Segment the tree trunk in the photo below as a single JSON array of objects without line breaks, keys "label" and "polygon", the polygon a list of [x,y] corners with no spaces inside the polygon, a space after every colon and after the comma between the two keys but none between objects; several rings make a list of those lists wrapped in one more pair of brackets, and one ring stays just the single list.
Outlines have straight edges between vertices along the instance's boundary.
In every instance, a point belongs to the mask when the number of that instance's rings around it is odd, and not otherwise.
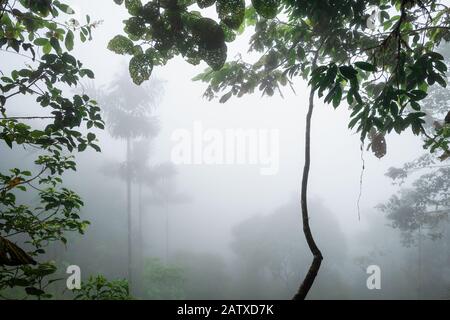
[{"label": "tree trunk", "polygon": [[130,291],[132,286],[132,229],[132,225],[131,202],[131,162],[131,142],[129,137],[127,137],[126,146],[126,189],[127,205],[128,227],[128,273],[127,277],[128,279]]},{"label": "tree trunk", "polygon": [[[317,246],[313,237],[312,234],[309,223],[309,218],[307,200],[307,192],[311,158],[310,152],[311,146],[311,123],[314,106],[314,101],[315,89],[311,88],[309,100],[309,108],[306,121],[305,148],[305,161],[302,180],[301,201],[303,230],[308,246],[313,256],[313,260],[307,274],[299,288],[299,290],[293,298],[293,300],[304,300],[312,286],[320,268],[323,257],[321,252]],[[314,70],[316,66],[319,53],[318,49],[312,65]]]},{"label": "tree trunk", "polygon": [[166,235],[165,252],[165,256],[166,264],[168,264],[169,260],[169,213],[168,202],[167,198],[165,202],[166,218],[166,227]]},{"label": "tree trunk", "polygon": [[139,265],[141,266],[143,262],[143,255],[144,257],[143,248],[143,232],[142,228],[143,216],[142,192],[142,183],[140,180],[138,183],[138,232],[139,230],[138,239],[139,261]]}]

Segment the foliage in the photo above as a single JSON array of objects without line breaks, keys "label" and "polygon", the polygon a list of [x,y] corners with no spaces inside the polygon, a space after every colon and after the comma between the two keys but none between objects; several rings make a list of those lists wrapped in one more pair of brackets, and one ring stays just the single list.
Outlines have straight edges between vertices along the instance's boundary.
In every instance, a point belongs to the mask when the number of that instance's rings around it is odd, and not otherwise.
[{"label": "foliage", "polygon": [[[392,196],[386,203],[379,206],[391,221],[394,228],[398,228],[402,233],[404,245],[409,246],[416,244],[416,233],[425,233],[433,240],[440,239],[442,235],[441,228],[443,224],[448,223],[450,208],[450,169],[448,155],[444,154],[440,157],[430,154],[425,154],[415,159],[406,163],[400,168],[390,168],[386,175],[396,184],[401,186],[414,179],[409,187],[400,189],[400,194]],[[448,89],[439,87],[431,89],[428,96],[423,102],[423,108],[426,115],[425,131],[431,134],[434,130],[442,128],[445,124],[445,115],[449,112]],[[439,50],[446,58],[445,63],[448,64],[450,46],[446,45]],[[417,173],[421,174],[416,177]]]},{"label": "foliage", "polygon": [[441,231],[441,227],[444,223],[448,223],[450,208],[450,167],[447,160],[442,166],[439,160],[426,153],[425,155],[405,164],[402,168],[390,168],[386,175],[392,179],[397,184],[402,185],[417,172],[423,173],[413,181],[410,187],[404,187],[399,191],[399,195],[394,195],[385,203],[378,206],[381,211],[386,214],[393,227],[398,229],[402,232],[403,242],[406,246],[410,246],[416,243],[416,239],[415,234],[424,232],[433,240],[440,239],[442,235]]},{"label": "foliage", "polygon": [[[99,23],[90,21],[89,15],[84,26],[74,19],[61,23],[61,15],[74,13],[69,6],[57,0],[35,1],[12,1],[2,0],[0,4],[0,50],[6,54],[15,54],[23,68],[10,64],[12,71],[7,75],[7,69],[2,66],[0,82],[0,140],[13,150],[34,148],[40,152],[30,169],[14,168],[0,174],[0,232],[2,243],[8,243],[9,256],[12,251],[19,252],[13,245],[15,241],[23,244],[24,251],[37,265],[32,265],[24,261],[20,263],[0,263],[0,291],[4,294],[6,289],[17,286],[23,288],[23,293],[40,298],[52,297],[44,290],[57,279],[46,279],[57,271],[53,263],[39,261],[49,243],[59,241],[65,244],[67,232],[83,233],[89,223],[81,219],[80,212],[83,202],[75,192],[63,187],[61,176],[66,170],[76,170],[73,151],[83,152],[88,146],[100,152],[94,132],[82,133],[82,128],[103,128],[104,124],[99,113],[101,109],[87,95],[68,97],[63,93],[65,88],[76,86],[83,77],[94,78],[93,71],[84,68],[82,63],[69,53],[74,48],[75,32],[83,42],[91,38],[91,31]],[[26,116],[12,116],[18,112],[16,99],[22,95],[35,98],[34,108],[28,107]],[[39,203],[36,207],[26,203],[27,194],[39,197]],[[33,120],[40,120],[38,124]]]},{"label": "foliage", "polygon": [[74,292],[75,296],[75,300],[129,300],[133,299],[130,295],[129,291],[128,282],[125,280],[120,280],[108,281],[105,277],[101,276],[97,276],[95,277],[90,277],[86,283],[82,283],[81,289],[75,289]]},{"label": "foliage", "polygon": [[183,299],[184,295],[183,285],[185,280],[183,274],[183,270],[178,267],[164,264],[154,257],[146,261],[144,266],[141,285],[144,290],[144,298],[156,300],[163,299],[161,300]]},{"label": "foliage", "polygon": [[155,79],[145,85],[139,86],[132,83],[124,72],[118,74],[107,88],[96,89],[95,87],[88,89],[89,93],[95,97],[105,108],[103,109],[105,117],[108,123],[108,129],[113,137],[122,139],[143,137],[148,138],[156,136],[159,131],[159,125],[157,120],[153,115],[154,110],[161,98],[163,93],[163,88],[162,81]]},{"label": "foliage", "polygon": [[[426,96],[429,88],[436,84],[446,87],[446,66],[441,55],[434,50],[437,44],[450,39],[449,26],[449,9],[441,0],[358,0],[332,1],[253,0],[252,4],[243,9],[244,1],[234,1],[225,6],[225,1],[202,1],[184,0],[146,1],[135,0],[131,1],[114,1],[119,4],[124,3],[131,17],[125,21],[125,36],[120,35],[111,40],[109,48],[116,53],[131,55],[130,72],[133,79],[138,84],[149,78],[153,66],[165,64],[178,54],[194,66],[204,60],[211,68],[195,79],[209,83],[205,95],[211,99],[224,92],[219,101],[225,102],[233,96],[240,97],[258,90],[270,97],[298,76],[304,77],[325,101],[337,108],[344,100],[352,110],[349,126],[360,132],[362,141],[373,136],[378,139],[372,147],[377,156],[383,156],[385,152],[378,151],[377,144],[384,148],[381,137],[393,131],[400,133],[410,128],[415,134],[425,134],[423,127],[425,114],[421,102]],[[246,28],[251,28],[253,32],[249,46],[251,52],[260,56],[255,63],[245,62],[241,57],[227,62],[227,41],[231,42]],[[441,150],[448,153],[448,142],[450,131],[448,125],[427,136],[426,146],[432,151]],[[380,12],[380,24],[374,28],[368,29],[373,10]],[[215,7],[219,17],[217,21],[208,17],[208,7]],[[319,66],[312,71],[312,58],[318,50],[320,54]]]}]

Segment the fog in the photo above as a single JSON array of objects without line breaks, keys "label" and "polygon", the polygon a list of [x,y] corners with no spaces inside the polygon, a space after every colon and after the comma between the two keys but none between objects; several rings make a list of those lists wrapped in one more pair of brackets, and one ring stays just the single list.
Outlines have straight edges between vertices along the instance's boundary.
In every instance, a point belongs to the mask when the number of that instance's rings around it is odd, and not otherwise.
[{"label": "fog", "polygon": [[[207,65],[192,66],[179,57],[165,65],[154,69],[151,81],[130,95],[131,99],[155,86],[157,98],[147,104],[156,134],[146,138],[134,138],[131,144],[136,163],[149,167],[148,174],[133,182],[131,192],[133,263],[131,294],[140,299],[290,299],[296,292],[312,261],[302,230],[300,200],[301,178],[304,160],[304,134],[308,95],[307,83],[300,79],[294,82],[294,92],[284,87],[283,96],[263,97],[258,93],[238,99],[234,97],[224,104],[202,97],[207,84],[191,81]],[[348,129],[349,110],[343,104],[336,110],[317,99],[312,128],[312,160],[309,190],[311,228],[325,259],[309,299],[450,299],[450,260],[448,219],[440,223],[442,236],[433,240],[423,235],[420,244],[405,245],[402,233],[377,206],[412,183],[410,179],[401,188],[385,175],[390,167],[401,167],[424,153],[421,139],[407,132],[401,135],[394,134],[387,136],[388,153],[379,160],[365,146],[362,153],[359,135]],[[85,204],[81,217],[92,222],[84,236],[71,234],[68,246],[53,245],[47,255],[64,269],[69,265],[80,265],[83,281],[92,275],[102,274],[111,279],[127,278],[127,195],[123,167],[126,162],[126,140],[113,136],[106,111],[106,130],[96,132],[102,152],[91,150],[77,155],[78,170],[64,175],[65,185],[79,193]],[[275,174],[261,175],[262,164],[179,164],[173,162],[174,132],[193,133],[197,123],[204,129],[225,134],[226,130],[271,130],[278,133],[276,153],[277,169]],[[95,73],[96,79],[68,92],[89,92],[105,110],[111,109],[110,85],[120,78],[134,86],[127,76],[127,59],[108,51],[107,45],[112,36],[122,33],[122,23],[127,11],[106,1],[75,0],[70,3],[81,18],[87,14],[102,22],[94,32],[94,41],[76,45],[74,55]],[[33,158],[29,150],[12,152],[2,145],[1,169],[31,165]],[[369,276],[367,268],[374,265],[381,269],[381,290],[369,290],[366,283]],[[229,46],[229,58],[239,54],[246,55],[249,34],[245,33]],[[19,98],[17,115],[33,103],[33,99]],[[7,64],[15,65],[14,56],[10,56]],[[122,90],[126,102],[129,90]]]}]

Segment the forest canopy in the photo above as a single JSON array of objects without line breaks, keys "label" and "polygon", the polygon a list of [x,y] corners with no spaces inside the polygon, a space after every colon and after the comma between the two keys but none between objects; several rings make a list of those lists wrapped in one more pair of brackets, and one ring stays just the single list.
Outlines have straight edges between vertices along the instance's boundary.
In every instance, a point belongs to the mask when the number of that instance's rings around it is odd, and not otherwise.
[{"label": "forest canopy", "polygon": [[[204,98],[224,104],[251,94],[284,97],[286,89],[295,91],[296,80],[304,80],[309,88],[309,100],[298,101],[298,105],[306,108],[304,167],[301,185],[301,214],[306,245],[314,257],[309,269],[290,252],[286,253],[295,263],[286,267],[275,268],[294,275],[307,273],[293,299],[305,299],[319,271],[323,258],[309,225],[308,198],[308,183],[311,160],[311,126],[316,97],[336,109],[349,109],[348,128],[359,135],[362,153],[366,147],[379,160],[388,154],[387,136],[392,133],[403,134],[408,131],[422,138],[426,154],[398,168],[391,168],[386,175],[401,184],[419,170],[433,170],[413,181],[412,188],[403,190],[378,207],[401,233],[405,246],[423,242],[422,228],[427,227],[430,239],[442,238],[441,223],[448,218],[448,166],[440,164],[450,159],[450,114],[447,96],[448,59],[444,58],[443,49],[450,40],[450,9],[446,1],[432,0],[196,0],[114,0],[107,4],[126,15],[121,35],[109,34],[107,49],[127,59],[129,75],[121,73],[104,88],[86,87],[81,81],[95,79],[94,72],[83,64],[74,52],[93,39],[93,31],[102,24],[88,16],[76,16],[68,1],[50,0],[0,0],[0,54],[14,57],[2,60],[0,72],[0,140],[8,152],[32,154],[31,162],[20,161],[0,170],[0,298],[52,298],[51,285],[61,280],[56,263],[48,259],[50,248],[57,242],[66,247],[71,240],[71,234],[84,234],[90,224],[84,214],[82,197],[63,182],[63,175],[77,169],[76,154],[91,150],[101,152],[98,135],[107,125],[111,137],[125,142],[125,162],[115,159],[98,170],[105,176],[115,177],[124,182],[126,229],[127,280],[110,281],[103,275],[92,275],[74,294],[74,299],[131,299],[136,292],[148,297],[182,297],[187,282],[188,291],[204,296],[204,292],[185,280],[182,268],[169,264],[169,204],[187,204],[191,199],[183,193],[177,194],[171,180],[178,172],[168,163],[148,164],[152,154],[150,145],[161,129],[153,111],[163,93],[163,85],[154,74],[155,69],[166,65],[177,57],[204,70],[192,79],[205,84]],[[165,262],[144,256],[145,231],[142,226],[146,205],[158,203],[165,206]],[[265,222],[258,227],[255,238],[247,239],[254,229],[241,226],[235,236],[253,252],[255,243],[261,243],[259,233],[265,226]],[[178,255],[179,263],[195,277],[204,273],[203,268],[189,264],[190,254]],[[192,254],[209,263],[217,264],[217,278],[226,279],[221,260],[215,256]],[[249,37],[249,42],[240,54],[232,56],[230,50],[241,37]],[[272,252],[261,250],[261,256],[268,260],[264,270],[271,270]],[[289,208],[289,219],[293,219],[296,206],[294,202]],[[116,199],[108,194],[108,205],[114,207]],[[136,203],[139,222],[134,221],[133,208]],[[150,190],[151,196],[144,200],[143,194]],[[246,253],[234,248],[236,253],[246,257]]]},{"label": "forest canopy", "polygon": [[[335,108],[345,101],[352,111],[349,127],[361,133],[361,140],[370,139],[370,146],[377,157],[383,157],[386,152],[385,135],[393,131],[400,133],[408,129],[419,135],[426,135],[426,146],[433,152],[439,150],[444,158],[449,155],[448,142],[450,134],[447,126],[439,127],[429,135],[423,128],[425,114],[422,109],[421,101],[427,96],[429,88],[435,85],[446,87],[446,67],[441,54],[435,52],[440,43],[450,39],[449,10],[443,1],[408,0],[296,1],[289,0],[217,1],[166,1],[114,0],[119,5],[124,4],[130,16],[124,23],[125,34],[114,37],[109,44],[109,49],[119,54],[130,55],[130,75],[137,85],[150,78],[154,66],[164,65],[174,57],[180,55],[190,64],[196,65],[203,61],[211,67],[196,78],[209,84],[204,96],[210,99],[220,96],[220,102],[226,102],[233,96],[241,97],[259,90],[264,95],[272,96],[291,83],[295,77],[302,77],[308,80],[320,97]],[[251,29],[252,35],[248,50],[260,56],[255,63],[247,62],[240,58],[230,60],[227,56],[227,45],[246,29]],[[313,63],[316,52],[318,56],[317,67]]]}]

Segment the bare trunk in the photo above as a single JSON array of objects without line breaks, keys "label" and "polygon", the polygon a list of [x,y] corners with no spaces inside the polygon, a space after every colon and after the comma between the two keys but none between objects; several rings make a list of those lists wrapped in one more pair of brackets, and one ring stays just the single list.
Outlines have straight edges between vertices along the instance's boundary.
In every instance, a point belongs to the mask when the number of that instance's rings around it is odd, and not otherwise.
[{"label": "bare trunk", "polygon": [[[311,88],[309,100],[309,108],[306,121],[305,148],[305,161],[302,180],[301,201],[303,230],[308,246],[313,256],[313,260],[307,274],[293,299],[294,300],[304,300],[312,286],[320,268],[323,257],[321,252],[316,244],[311,231],[309,223],[309,217],[307,201],[307,192],[311,159],[310,150],[311,152],[311,123],[314,106],[314,101],[315,89]],[[318,50],[314,59],[313,66],[313,70],[316,66],[319,50]]]},{"label": "bare trunk", "polygon": [[142,265],[144,253],[143,252],[143,232],[142,228],[143,218],[143,214],[142,193],[142,183],[140,180],[138,183],[138,230],[139,232],[138,237],[139,261],[139,265]]},{"label": "bare trunk", "polygon": [[126,189],[127,205],[128,227],[128,274],[127,276],[129,284],[130,292],[132,285],[132,226],[131,203],[131,163],[130,159],[131,155],[131,142],[128,136],[126,143]]},{"label": "bare trunk", "polygon": [[166,214],[166,234],[166,241],[165,256],[166,264],[168,264],[169,260],[169,212],[168,205],[168,201],[167,199],[165,204]]}]

